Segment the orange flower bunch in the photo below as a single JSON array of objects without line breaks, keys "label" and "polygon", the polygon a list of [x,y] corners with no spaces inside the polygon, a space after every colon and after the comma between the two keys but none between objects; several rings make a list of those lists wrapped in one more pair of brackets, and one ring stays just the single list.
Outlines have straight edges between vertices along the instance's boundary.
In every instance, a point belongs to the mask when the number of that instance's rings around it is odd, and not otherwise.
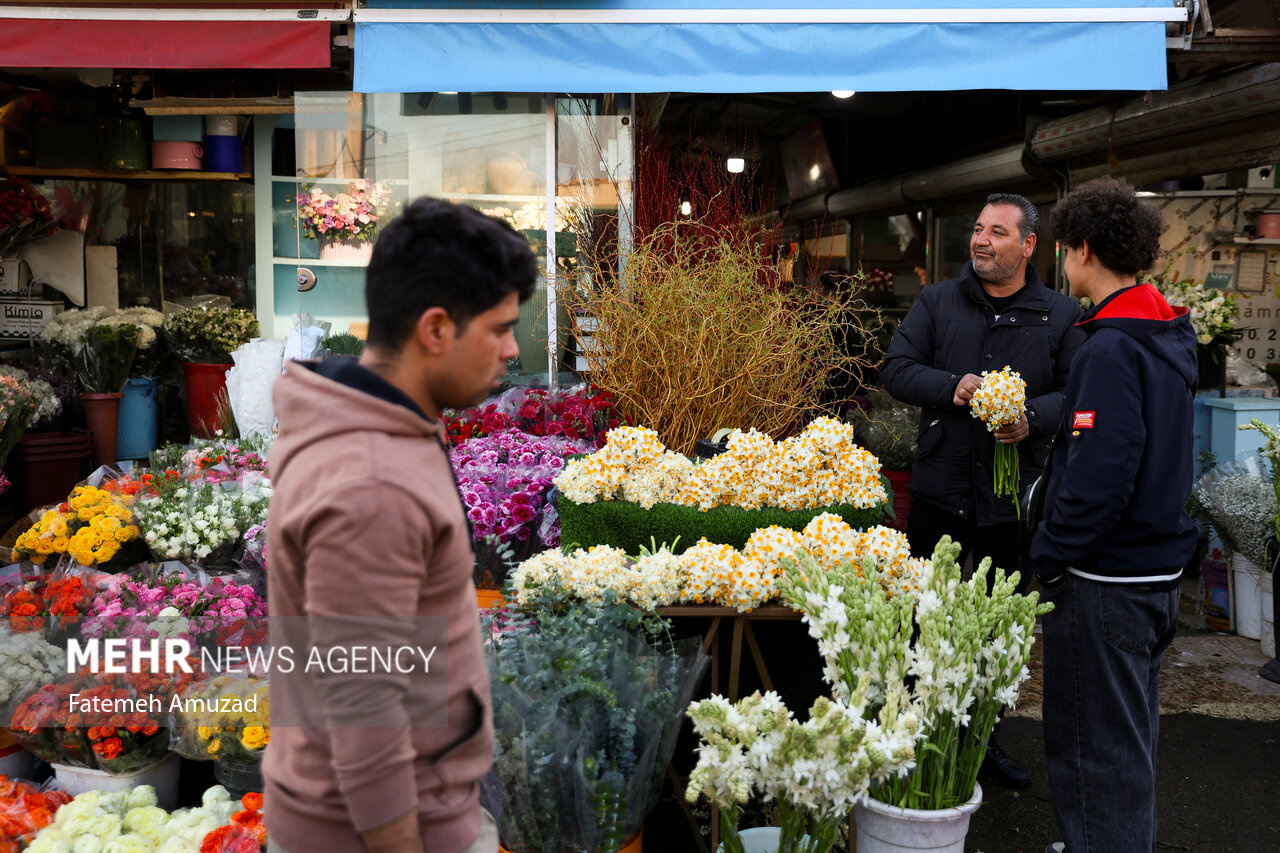
[{"label": "orange flower bunch", "polygon": [[207,834],[201,844],[200,853],[259,853],[266,845],[267,831],[261,812],[263,798],[261,793],[249,792],[242,797],[241,802],[244,809],[231,815],[229,824],[218,828]]},{"label": "orange flower bunch", "polygon": [[28,588],[22,587],[11,591],[4,598],[4,614],[10,629],[16,633],[38,632],[44,629],[48,621],[48,614],[42,596]]},{"label": "orange flower bunch", "polygon": [[80,577],[75,575],[68,575],[51,581],[45,586],[43,597],[49,608],[50,618],[56,620],[57,627],[63,628],[79,622],[85,608],[93,598],[95,590]]},{"label": "orange flower bunch", "polygon": [[59,790],[42,791],[28,783],[0,775],[0,853],[17,853],[33,840],[39,831],[52,823],[57,810],[72,799],[71,795]]}]

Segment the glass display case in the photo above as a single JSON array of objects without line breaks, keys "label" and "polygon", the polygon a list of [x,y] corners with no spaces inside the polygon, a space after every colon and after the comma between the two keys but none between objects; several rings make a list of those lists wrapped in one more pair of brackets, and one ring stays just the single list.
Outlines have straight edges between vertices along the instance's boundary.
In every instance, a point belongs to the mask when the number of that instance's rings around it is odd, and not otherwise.
[{"label": "glass display case", "polygon": [[[564,97],[507,93],[402,93],[365,95],[347,92],[296,93],[294,114],[282,117],[257,140],[258,175],[269,175],[270,188],[258,205],[259,263],[271,271],[269,287],[259,288],[257,306],[264,333],[283,338],[292,324],[292,315],[303,311],[330,322],[332,330],[360,333],[366,320],[362,275],[380,228],[409,201],[426,194],[469,205],[505,220],[526,236],[539,258],[539,281],[535,297],[522,306],[516,334],[521,354],[508,365],[511,384],[549,383],[582,364],[575,356],[583,346],[580,324],[569,322],[557,299],[557,287],[593,287],[599,250],[615,254],[628,243],[632,190],[631,102],[608,95]],[[347,213],[362,206],[376,212],[355,222]],[[314,286],[299,285],[300,268],[314,274]]]}]

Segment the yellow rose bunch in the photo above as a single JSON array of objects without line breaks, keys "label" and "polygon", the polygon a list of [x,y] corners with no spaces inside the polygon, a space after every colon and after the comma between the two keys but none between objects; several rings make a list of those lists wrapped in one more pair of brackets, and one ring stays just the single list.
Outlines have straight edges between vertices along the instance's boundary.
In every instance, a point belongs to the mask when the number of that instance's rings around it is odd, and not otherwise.
[{"label": "yellow rose bunch", "polygon": [[68,500],[57,508],[46,511],[38,522],[18,537],[12,555],[14,561],[25,557],[38,564],[43,564],[49,555],[70,554],[80,565],[87,566],[108,562],[118,553],[122,545],[138,538],[140,531],[133,518],[130,506],[134,497],[90,486],[77,486]]},{"label": "yellow rose bunch", "polygon": [[270,712],[269,681],[220,674],[212,679],[194,684],[183,695],[184,703],[180,726],[181,734],[174,748],[182,754],[194,759],[227,758],[243,761],[257,761],[270,740],[269,716]]}]

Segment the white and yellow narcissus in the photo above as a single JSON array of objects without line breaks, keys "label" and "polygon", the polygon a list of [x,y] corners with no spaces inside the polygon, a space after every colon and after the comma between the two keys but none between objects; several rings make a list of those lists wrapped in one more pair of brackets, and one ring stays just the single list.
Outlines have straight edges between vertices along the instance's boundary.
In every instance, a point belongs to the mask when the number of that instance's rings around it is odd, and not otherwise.
[{"label": "white and yellow narcissus", "polygon": [[591,456],[571,461],[554,481],[566,498],[578,503],[614,500],[633,501],[648,509],[660,501],[708,509],[719,506],[735,506],[751,509],[774,507],[791,510],[816,508],[838,504],[866,508],[881,504],[887,496],[879,476],[879,460],[856,444],[851,425],[827,417],[816,419],[798,435],[776,444],[767,435],[755,430],[735,430],[728,438],[726,452],[695,466],[688,458],[666,449],[654,431],[634,426],[611,429],[605,446]]},{"label": "white and yellow narcissus", "polygon": [[678,556],[665,547],[631,558],[619,549],[606,546],[540,553],[523,562],[512,575],[518,602],[526,604],[539,588],[563,588],[575,597],[599,603],[610,589],[626,601],[646,609],[682,603],[713,604],[750,612],[778,595],[778,580],[787,565],[806,554],[820,571],[830,571],[843,564],[860,577],[867,564],[890,596],[918,588],[925,561],[911,559],[905,537],[900,532],[879,526],[857,532],[834,513],[816,516],[801,533],[776,526],[758,529],[750,536],[742,551],[703,539]]},{"label": "white and yellow narcissus", "polygon": [[1017,422],[1025,408],[1026,398],[1026,384],[1018,372],[1007,365],[999,371],[983,371],[982,383],[970,399],[971,415],[982,420],[990,432]]}]

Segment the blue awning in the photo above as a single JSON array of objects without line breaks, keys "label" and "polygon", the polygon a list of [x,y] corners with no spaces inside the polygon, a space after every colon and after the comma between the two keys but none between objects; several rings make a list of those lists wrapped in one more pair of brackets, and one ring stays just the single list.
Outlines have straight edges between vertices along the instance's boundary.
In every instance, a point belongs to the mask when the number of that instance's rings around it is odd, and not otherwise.
[{"label": "blue awning", "polygon": [[355,11],[355,90],[362,92],[468,91],[564,92],[689,92],[926,91],[969,89],[1065,90],[1150,90],[1167,88],[1165,22],[1185,20],[1185,11],[1170,0],[973,0],[961,7],[953,0],[797,0],[797,8],[783,8],[784,0],[490,0],[483,2],[416,0],[372,0]]}]

